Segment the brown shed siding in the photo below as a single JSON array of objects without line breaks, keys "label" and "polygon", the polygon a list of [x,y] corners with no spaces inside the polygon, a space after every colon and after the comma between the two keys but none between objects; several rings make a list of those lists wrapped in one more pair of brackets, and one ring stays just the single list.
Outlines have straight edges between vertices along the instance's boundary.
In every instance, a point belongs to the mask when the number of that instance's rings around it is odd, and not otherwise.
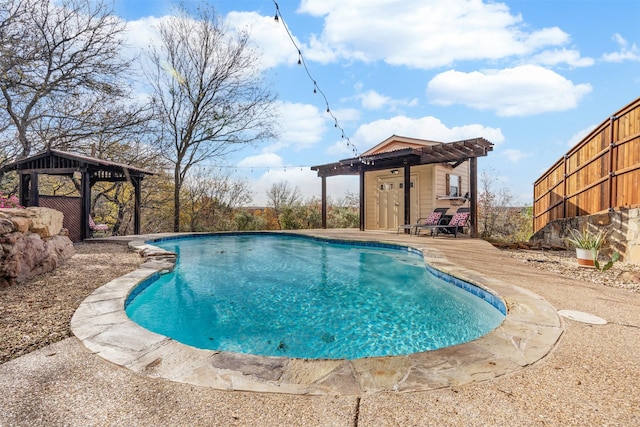
[{"label": "brown shed siding", "polygon": [[541,229],[549,222],[558,219],[592,214],[609,209],[640,205],[640,97],[605,121],[557,162],[534,183],[534,231]]}]

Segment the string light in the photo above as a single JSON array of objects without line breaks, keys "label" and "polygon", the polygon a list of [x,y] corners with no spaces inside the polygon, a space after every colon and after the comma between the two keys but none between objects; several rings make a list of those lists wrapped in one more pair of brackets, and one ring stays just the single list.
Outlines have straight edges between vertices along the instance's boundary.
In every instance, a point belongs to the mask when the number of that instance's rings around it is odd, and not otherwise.
[{"label": "string light", "polygon": [[[202,172],[209,170],[215,171],[222,173],[225,171],[232,171],[236,173],[239,171],[247,171],[252,173],[263,170],[268,173],[272,170],[281,170],[284,172],[299,169],[301,172],[314,166],[309,164],[297,165],[284,165],[279,167],[267,166],[244,166],[209,164],[198,164],[195,168]],[[167,173],[173,173],[174,169],[171,167],[161,168]]]},{"label": "string light", "polygon": [[325,94],[318,85],[316,80],[311,75],[301,51],[289,29],[281,13],[278,3],[274,0],[273,0],[276,10],[274,20],[277,22],[281,22],[294,47],[297,51],[299,56],[298,59],[298,65],[303,65],[307,75],[314,85],[313,90],[314,94],[320,93],[325,101],[326,107],[326,111],[335,121],[334,127],[339,129],[342,134],[342,139],[346,140],[347,146],[351,148],[355,157],[360,156],[356,147],[345,134],[344,130],[340,125],[336,117],[330,109],[328,100]]}]

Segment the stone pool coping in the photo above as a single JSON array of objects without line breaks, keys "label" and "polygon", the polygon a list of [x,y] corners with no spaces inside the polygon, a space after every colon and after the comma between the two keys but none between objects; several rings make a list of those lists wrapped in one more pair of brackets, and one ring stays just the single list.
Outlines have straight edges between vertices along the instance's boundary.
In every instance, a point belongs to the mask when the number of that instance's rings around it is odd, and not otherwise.
[{"label": "stone pool coping", "polygon": [[[455,265],[447,260],[441,252],[428,246],[428,240],[408,241],[401,238],[359,235],[355,237],[338,237],[337,240],[366,241],[405,245],[422,252],[426,263],[438,270],[500,296],[507,306],[508,314],[500,326],[485,336],[470,342],[446,348],[403,356],[380,357],[351,360],[313,360],[258,356],[199,349],[185,345],[142,328],[127,317],[124,311],[125,300],[132,289],[152,275],[171,270],[175,261],[175,255],[145,242],[175,234],[135,236],[128,244],[148,259],[139,268],[102,286],[83,301],[71,319],[71,329],[88,349],[107,360],[144,376],[226,390],[318,395],[354,395],[387,391],[404,392],[423,391],[487,380],[521,369],[538,361],[550,352],[563,333],[562,323],[554,308],[540,296],[524,289]],[[296,234],[324,238],[324,234],[306,230]]]}]

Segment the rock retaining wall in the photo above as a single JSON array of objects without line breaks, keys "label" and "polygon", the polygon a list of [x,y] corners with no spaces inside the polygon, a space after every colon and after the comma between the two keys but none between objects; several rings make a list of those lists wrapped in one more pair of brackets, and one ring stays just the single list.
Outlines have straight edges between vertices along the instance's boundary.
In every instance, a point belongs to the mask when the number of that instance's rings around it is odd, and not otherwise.
[{"label": "rock retaining wall", "polygon": [[538,242],[553,245],[566,245],[564,238],[569,237],[569,230],[573,228],[580,230],[587,228],[593,231],[604,228],[610,231],[608,240],[609,244],[602,252],[609,256],[615,251],[620,253],[624,261],[640,265],[640,207],[616,210],[612,212],[606,212],[598,214],[562,219],[551,222],[533,235],[529,242]]},{"label": "rock retaining wall", "polygon": [[73,244],[62,228],[63,216],[61,212],[52,209],[39,207],[32,207],[24,209],[0,209],[0,286],[23,282],[38,275],[54,270],[60,263],[74,255]]}]

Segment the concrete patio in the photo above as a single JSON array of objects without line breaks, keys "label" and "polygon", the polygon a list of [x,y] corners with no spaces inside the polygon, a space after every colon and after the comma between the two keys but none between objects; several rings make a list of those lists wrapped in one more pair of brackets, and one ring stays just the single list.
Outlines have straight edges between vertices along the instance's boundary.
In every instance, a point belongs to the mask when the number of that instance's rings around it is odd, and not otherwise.
[{"label": "concrete patio", "polygon": [[474,381],[410,392],[361,390],[350,394],[297,395],[220,390],[145,376],[109,362],[91,352],[76,338],[70,338],[30,354],[0,365],[0,425],[324,425],[328,426],[433,425],[640,425],[640,397],[637,392],[640,381],[640,294],[579,282],[569,278],[529,268],[482,241],[465,238],[414,236],[383,233],[334,230],[312,232],[334,237],[402,242],[439,251],[453,265],[463,267],[468,274],[495,284],[515,285],[540,296],[556,310],[569,309],[590,313],[608,320],[607,325],[592,325],[558,317],[561,337],[549,353],[531,365],[525,363],[502,372],[488,370]]}]

